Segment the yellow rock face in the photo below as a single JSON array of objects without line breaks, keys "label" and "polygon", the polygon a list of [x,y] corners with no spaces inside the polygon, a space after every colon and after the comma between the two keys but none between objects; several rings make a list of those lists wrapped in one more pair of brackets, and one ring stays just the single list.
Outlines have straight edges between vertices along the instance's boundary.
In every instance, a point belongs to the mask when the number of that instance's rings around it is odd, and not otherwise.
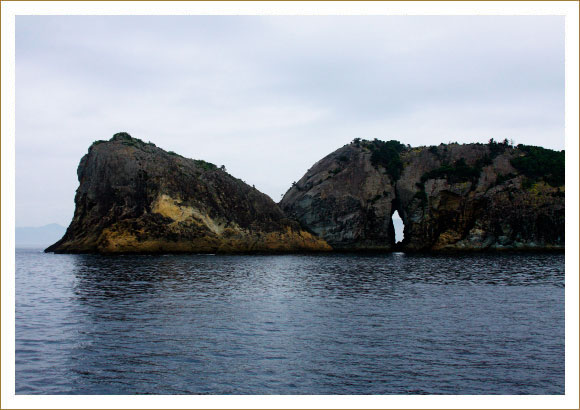
[{"label": "yellow rock face", "polygon": [[461,239],[461,234],[458,232],[453,230],[449,230],[439,235],[437,242],[433,246],[433,250],[438,250],[443,249],[447,246],[455,243]]},{"label": "yellow rock face", "polygon": [[[162,234],[153,234],[145,228],[134,230],[127,227],[132,225],[126,221],[116,224],[103,230],[98,240],[98,251],[104,253],[144,253],[167,252],[217,253],[262,252],[331,251],[332,249],[326,242],[303,230],[295,230],[288,226],[282,231],[270,232],[250,231],[242,229],[235,223],[231,223],[227,227],[225,222],[217,221],[198,209],[190,206],[184,206],[180,200],[164,194],[159,196],[152,206],[152,212],[157,213],[173,220],[170,224],[164,225]],[[196,225],[200,234],[192,238],[184,234],[183,230]],[[132,221],[139,226],[139,219]]]},{"label": "yellow rock face", "polygon": [[205,225],[208,229],[217,234],[221,234],[225,228],[225,223],[214,220],[208,215],[193,207],[180,205],[181,200],[172,198],[165,194],[161,194],[154,203],[152,208],[152,212],[157,213],[170,218],[177,222],[194,221]]},{"label": "yellow rock face", "polygon": [[187,207],[178,205],[178,201],[165,194],[161,194],[153,204],[152,208],[152,212],[157,213],[170,218],[177,222],[184,221],[188,219],[191,219],[194,214],[194,209],[191,207]]},{"label": "yellow rock face", "polygon": [[312,251],[316,252],[333,250],[326,242],[304,231],[293,231],[281,234],[277,233],[270,233],[263,235],[238,234],[234,237],[222,237],[214,235],[207,235],[185,241],[173,241],[162,239],[151,239],[139,240],[137,236],[128,232],[108,228],[104,230],[99,240],[98,250],[103,253],[144,253],[167,252],[216,253],[257,252],[292,252],[301,251],[305,252]]}]

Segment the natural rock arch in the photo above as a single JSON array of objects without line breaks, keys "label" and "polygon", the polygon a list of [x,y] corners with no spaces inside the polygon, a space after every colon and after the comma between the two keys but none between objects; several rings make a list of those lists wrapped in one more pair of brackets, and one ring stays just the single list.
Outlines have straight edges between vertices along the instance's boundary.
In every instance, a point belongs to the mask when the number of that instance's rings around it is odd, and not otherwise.
[{"label": "natural rock arch", "polygon": [[[363,141],[355,140],[317,162],[286,194],[280,203],[283,210],[290,216],[299,220],[304,227],[324,239],[336,250],[400,250],[409,251],[507,249],[564,249],[564,210],[563,153],[523,146],[514,147],[506,143],[472,144],[453,144],[430,147],[411,148],[395,142]],[[518,165],[535,152],[540,152],[552,161],[561,161],[562,168],[552,172],[549,165],[545,176],[527,174],[525,167],[515,168],[514,163]],[[404,239],[400,245],[396,245],[391,217],[397,210],[405,226]]]}]

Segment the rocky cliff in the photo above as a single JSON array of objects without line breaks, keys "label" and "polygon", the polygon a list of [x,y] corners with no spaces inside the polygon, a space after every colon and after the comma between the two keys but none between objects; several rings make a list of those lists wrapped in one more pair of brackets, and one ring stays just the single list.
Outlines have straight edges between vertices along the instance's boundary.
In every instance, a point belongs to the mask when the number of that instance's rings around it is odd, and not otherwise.
[{"label": "rocky cliff", "polygon": [[[324,239],[336,250],[388,250],[421,251],[505,249],[564,249],[564,153],[524,145],[512,146],[506,141],[499,143],[492,140],[487,144],[453,144],[413,148],[394,141],[368,141],[356,139],[350,144],[346,145],[319,161],[286,193],[280,204],[288,216],[298,219],[306,229]],[[392,216],[395,211],[399,213],[405,225],[403,243],[395,244]]]},{"label": "rocky cliff", "polygon": [[188,159],[132,137],[125,133],[118,133],[109,141],[98,141],[92,144],[88,152],[81,160],[77,171],[80,184],[75,197],[75,211],[73,219],[63,238],[45,251],[58,253],[205,252],[290,252],[331,250],[327,243],[301,228],[297,222],[287,219],[279,207],[267,196],[230,175],[223,169],[204,161]]}]

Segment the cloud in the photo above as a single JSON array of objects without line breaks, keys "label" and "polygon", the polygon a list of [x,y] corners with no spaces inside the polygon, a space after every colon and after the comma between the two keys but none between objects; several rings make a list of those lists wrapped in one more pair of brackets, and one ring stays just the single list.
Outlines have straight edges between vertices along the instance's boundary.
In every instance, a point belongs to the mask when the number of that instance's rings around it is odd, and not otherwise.
[{"label": "cloud", "polygon": [[356,137],[395,139],[414,145],[429,145],[447,141],[471,142],[508,137],[519,143],[540,145],[556,149],[564,149],[564,19],[560,16],[459,16],[455,17],[355,16],[18,16],[16,26],[16,116],[17,225],[68,224],[72,216],[77,163],[94,139],[107,139],[119,130],[184,155],[226,165],[229,171],[276,199],[317,160]]}]

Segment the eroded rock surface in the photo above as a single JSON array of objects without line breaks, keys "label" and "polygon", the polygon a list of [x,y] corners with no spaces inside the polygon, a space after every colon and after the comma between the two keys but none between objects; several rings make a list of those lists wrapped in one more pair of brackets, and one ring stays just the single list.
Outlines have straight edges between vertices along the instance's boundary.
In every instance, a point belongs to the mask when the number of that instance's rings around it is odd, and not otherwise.
[{"label": "eroded rock surface", "polygon": [[97,141],[89,148],[89,152],[82,158],[77,171],[80,184],[75,197],[75,212],[74,217],[63,238],[45,251],[67,253],[97,252],[102,253],[211,252],[282,252],[323,251],[331,249],[327,243],[301,228],[298,223],[287,218],[281,210],[269,197],[210,163],[186,158],[131,137],[125,133],[118,133],[109,141]]},{"label": "eroded rock surface", "polygon": [[[396,142],[368,141],[355,140],[319,161],[286,193],[280,204],[288,216],[298,219],[304,227],[324,239],[335,249],[348,250],[388,250],[401,249],[407,251],[508,249],[564,249],[564,154],[536,147],[516,146],[492,141],[488,144],[453,144],[413,148]],[[405,223],[403,243],[396,245],[391,217],[396,209]]]},{"label": "eroded rock surface", "polygon": [[318,162],[287,192],[280,203],[281,207],[290,215],[298,220],[313,233],[327,241],[335,250],[392,250],[395,234],[391,216],[394,211],[395,187],[392,177],[385,172],[384,168],[373,166],[371,159],[372,151],[351,144],[341,148]]}]

